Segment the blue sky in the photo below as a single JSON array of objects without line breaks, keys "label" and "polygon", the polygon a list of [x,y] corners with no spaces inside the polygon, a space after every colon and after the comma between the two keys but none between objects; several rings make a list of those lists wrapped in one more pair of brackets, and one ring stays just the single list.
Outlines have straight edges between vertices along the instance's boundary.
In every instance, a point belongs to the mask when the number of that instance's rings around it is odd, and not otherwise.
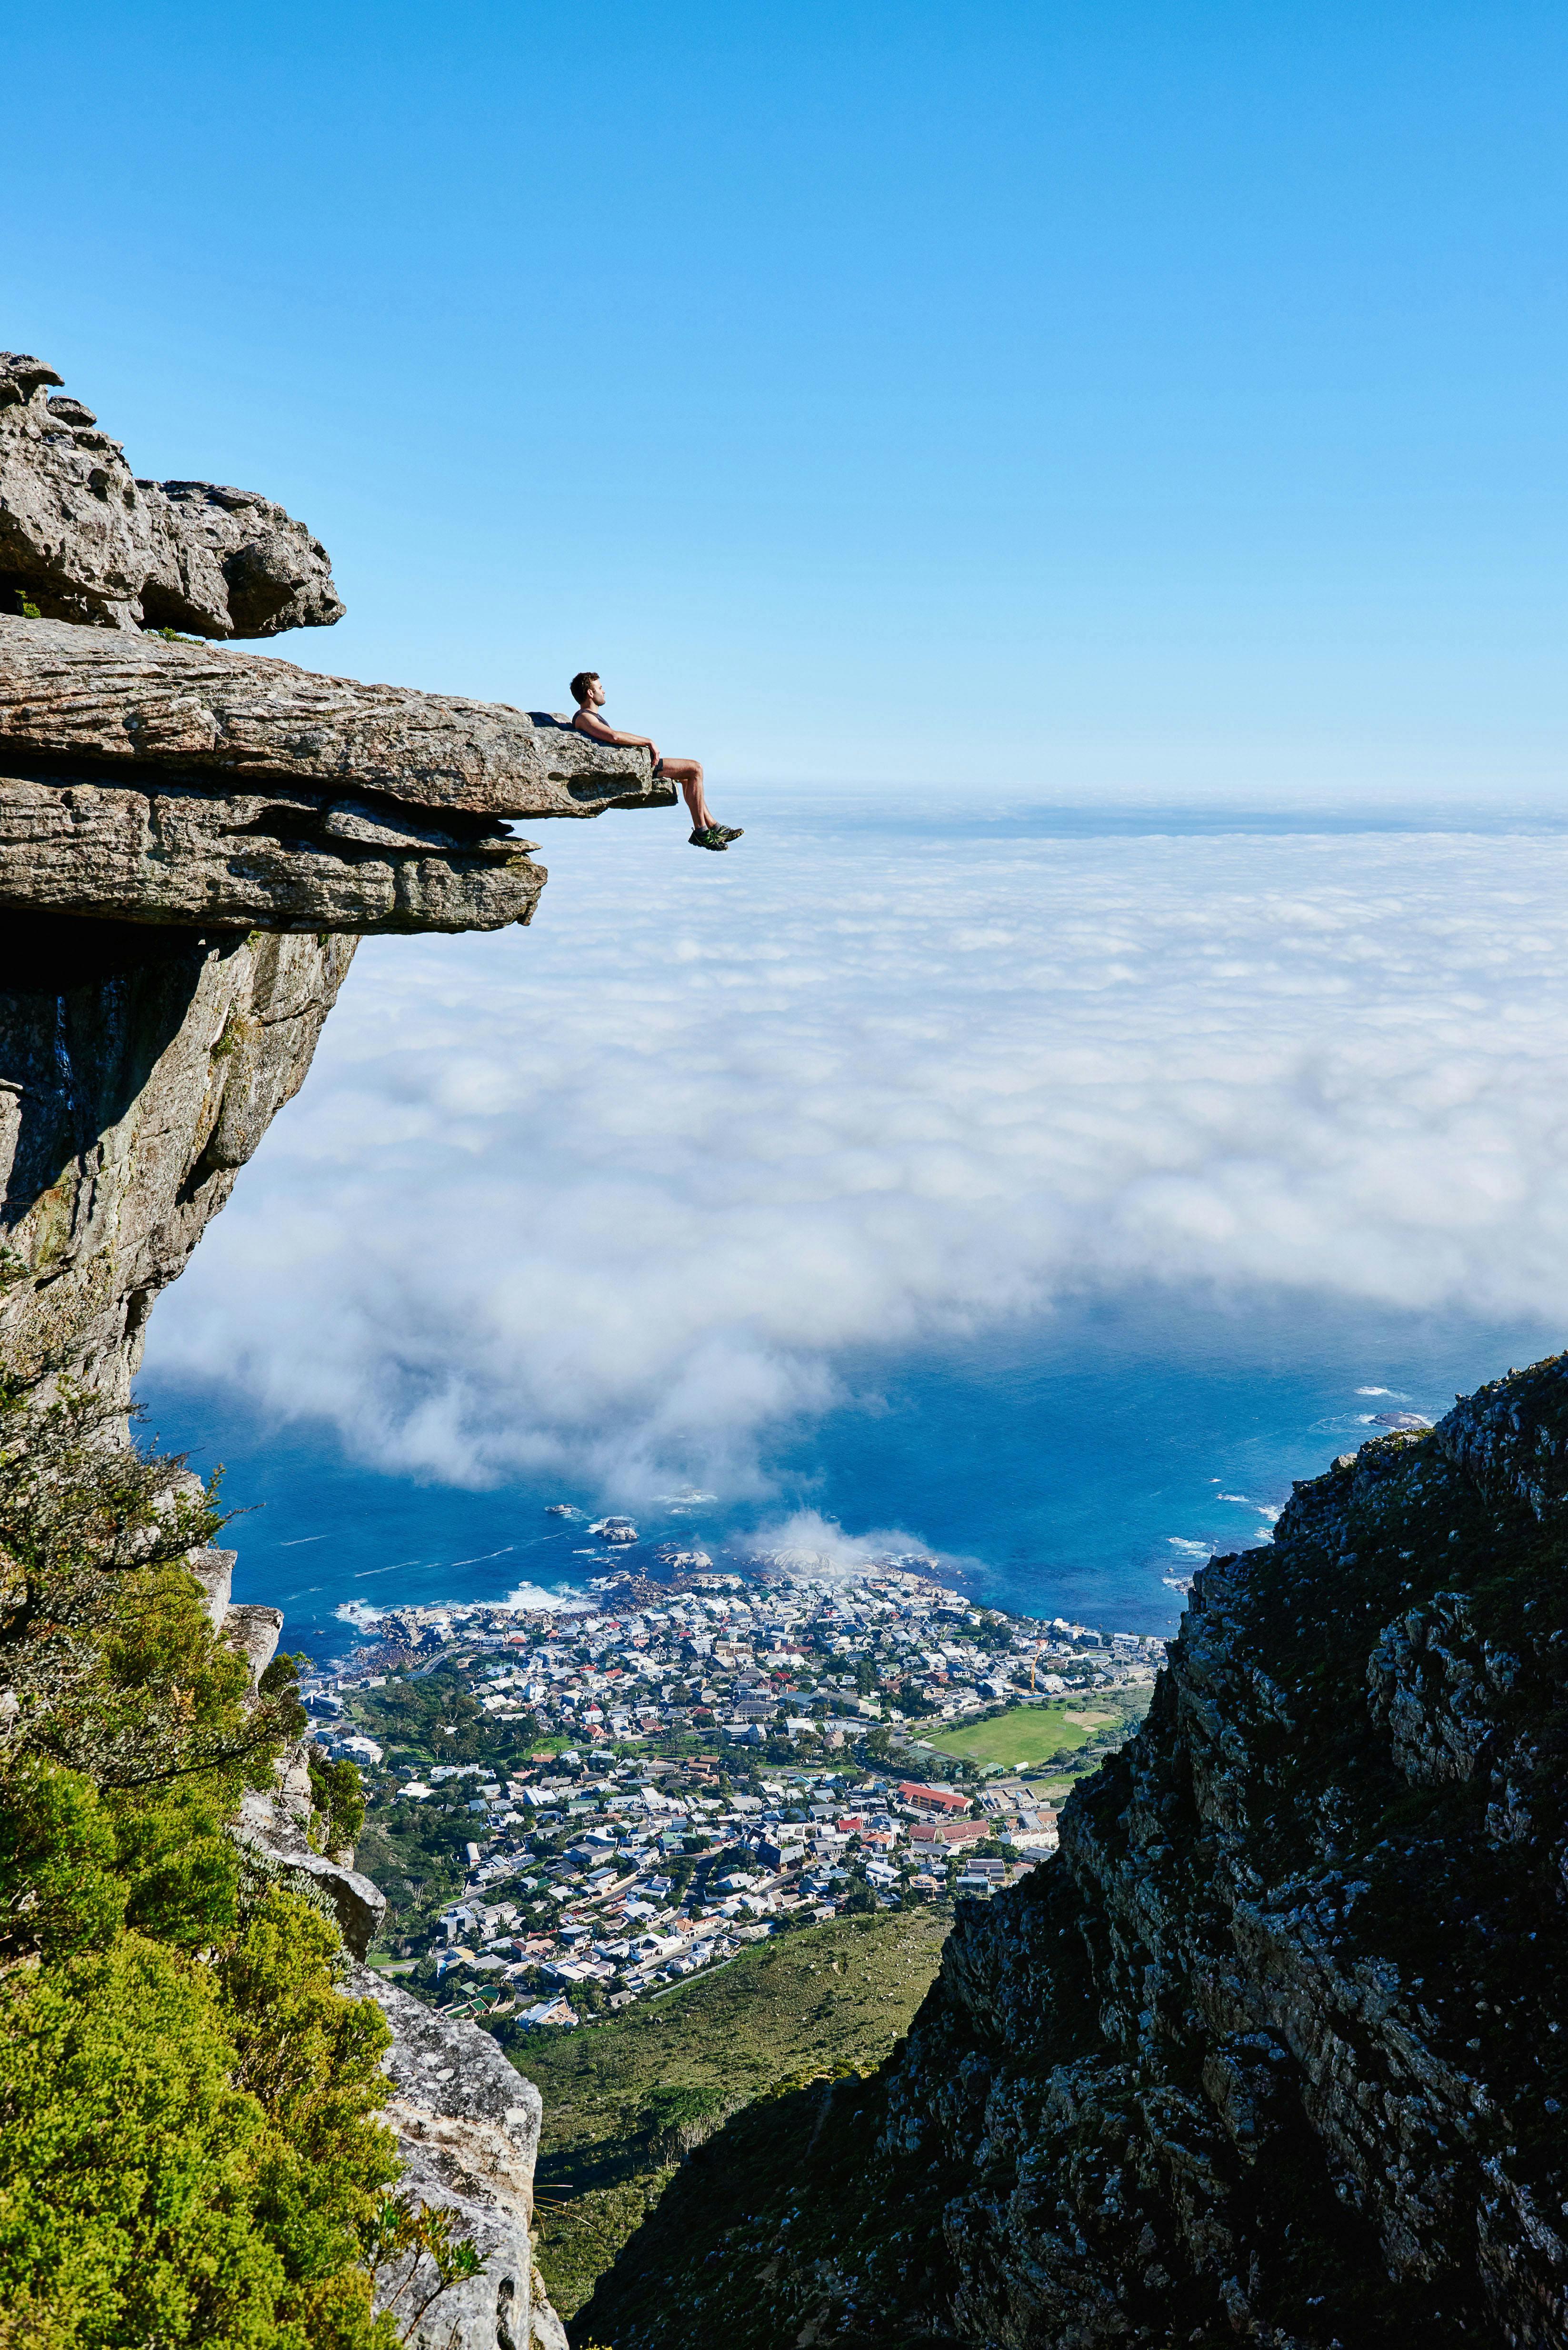
[{"label": "blue sky", "polygon": [[349,619],[278,648],[318,667],[556,704],[581,662],[605,672],[614,716],[707,756],[716,778],[949,784],[959,793],[1060,798],[1551,801],[1562,773],[1566,18],[1549,6],[1272,5],[547,5],[115,7],[89,0],[65,12],[8,11],[4,341],[52,359],[145,473],[233,480],[284,498],[332,547]]}]

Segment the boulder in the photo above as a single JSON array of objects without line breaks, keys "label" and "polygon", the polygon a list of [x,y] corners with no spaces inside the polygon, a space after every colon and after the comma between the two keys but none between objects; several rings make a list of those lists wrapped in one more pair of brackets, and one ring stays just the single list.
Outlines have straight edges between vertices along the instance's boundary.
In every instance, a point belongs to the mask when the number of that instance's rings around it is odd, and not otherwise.
[{"label": "boulder", "polygon": [[19,354],[0,352],[0,592],[15,610],[26,600],[47,616],[119,631],[168,625],[205,637],[267,637],[296,627],[330,625],[342,616],[327,552],[304,525],[259,494],[205,483],[137,479],[125,461],[121,445],[99,431],[95,414],[78,400],[47,393],[63,380],[43,362]]}]

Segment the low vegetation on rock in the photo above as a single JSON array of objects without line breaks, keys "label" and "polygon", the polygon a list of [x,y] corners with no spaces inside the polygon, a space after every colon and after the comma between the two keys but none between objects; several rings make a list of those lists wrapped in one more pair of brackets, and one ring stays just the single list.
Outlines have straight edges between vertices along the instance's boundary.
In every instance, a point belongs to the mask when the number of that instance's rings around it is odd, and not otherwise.
[{"label": "low vegetation on rock", "polygon": [[223,1523],[214,1496],[174,1461],[123,1447],[102,1401],[69,1388],[42,1405],[14,1387],[0,1391],[0,1685],[5,1691],[0,1785],[0,2344],[46,2350],[223,2342],[280,2350],[383,2350],[401,2338],[393,2316],[374,2314],[371,2270],[419,2225],[395,2199],[395,2141],[379,2118],[389,2030],[376,2003],[340,1996],[344,1952],[331,1916],[225,1832],[244,1788],[269,1784],[275,1757],[303,1722],[287,1670],[253,1696],[246,1661],[218,1637],[185,1555]]}]

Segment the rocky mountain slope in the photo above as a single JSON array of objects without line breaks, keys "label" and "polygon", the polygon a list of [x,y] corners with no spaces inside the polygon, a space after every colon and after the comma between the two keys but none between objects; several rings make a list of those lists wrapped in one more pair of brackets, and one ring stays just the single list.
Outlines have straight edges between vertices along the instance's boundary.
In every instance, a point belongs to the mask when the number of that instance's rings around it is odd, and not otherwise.
[{"label": "rocky mountain slope", "polygon": [[[342,614],[325,550],[306,527],[259,494],[196,482],[143,482],[47,365],[0,353],[0,1367],[12,1381],[80,1380],[125,1405],[152,1303],[182,1265],[276,1114],[297,1089],[361,935],[487,928],[530,920],[546,878],[509,821],[672,803],[646,754],[594,745],[551,715],[328,677],[205,641],[330,624]],[[388,2064],[406,2184],[477,2248],[481,2265],[405,2324],[439,2282],[432,2254],[404,2255],[431,2272],[381,2280],[408,2340],[444,2350],[563,2350],[566,2338],[533,2274],[530,2230],[539,2097],[473,2027],[447,2025],[358,1968],[348,1988],[375,1993],[394,2028]],[[273,1871],[329,1897],[349,1950],[361,1960],[381,1898],[350,1863],[309,1849],[309,1777],[296,1750],[272,1794],[246,1796],[236,1831]],[[215,1627],[249,1661],[253,1690],[277,1646],[278,1610],[230,1605],[231,1553],[205,1549],[191,1555]]]},{"label": "rocky mountain slope", "polygon": [[877,2075],[753,2107],[691,2159],[584,2312],[578,2336],[631,2350],[880,2342],[1064,2350],[1251,2341],[1289,2350],[1422,2343],[1546,2348],[1568,2338],[1568,1366],[1559,1357],[1481,1389],[1430,1432],[1380,1437],[1296,1492],[1269,1547],[1212,1563],[1199,1580],[1145,1729],[1068,1802],[1059,1856],[1010,1894],[962,1906],[939,1977],[901,2052]]}]

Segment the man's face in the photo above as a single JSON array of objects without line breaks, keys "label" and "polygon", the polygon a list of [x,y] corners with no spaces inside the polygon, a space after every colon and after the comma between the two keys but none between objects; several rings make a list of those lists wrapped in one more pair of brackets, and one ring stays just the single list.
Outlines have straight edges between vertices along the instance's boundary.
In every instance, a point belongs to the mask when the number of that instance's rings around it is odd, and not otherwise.
[{"label": "man's face", "polygon": [[607,698],[601,683],[596,679],[590,682],[587,691],[586,706],[592,709],[602,706]]}]

